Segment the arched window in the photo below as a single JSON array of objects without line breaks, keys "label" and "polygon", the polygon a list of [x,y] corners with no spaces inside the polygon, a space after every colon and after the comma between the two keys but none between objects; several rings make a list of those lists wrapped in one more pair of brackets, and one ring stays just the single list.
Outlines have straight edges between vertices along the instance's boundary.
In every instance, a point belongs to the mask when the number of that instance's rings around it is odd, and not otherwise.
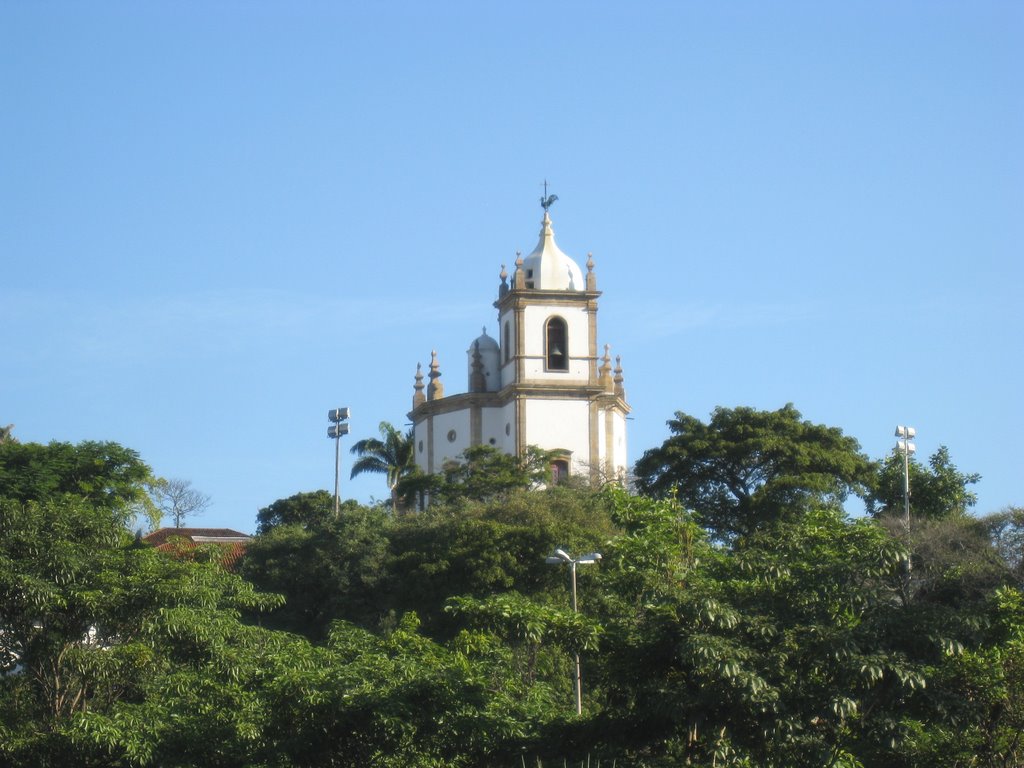
[{"label": "arched window", "polygon": [[559,317],[551,317],[546,324],[546,342],[545,351],[548,370],[568,371],[567,326],[565,320]]},{"label": "arched window", "polygon": [[506,320],[504,324],[503,337],[503,346],[504,362],[507,363],[510,361],[511,353],[511,343],[510,322]]},{"label": "arched window", "polygon": [[566,483],[569,479],[570,465],[568,459],[556,459],[551,463],[552,481],[552,485],[558,485]]}]

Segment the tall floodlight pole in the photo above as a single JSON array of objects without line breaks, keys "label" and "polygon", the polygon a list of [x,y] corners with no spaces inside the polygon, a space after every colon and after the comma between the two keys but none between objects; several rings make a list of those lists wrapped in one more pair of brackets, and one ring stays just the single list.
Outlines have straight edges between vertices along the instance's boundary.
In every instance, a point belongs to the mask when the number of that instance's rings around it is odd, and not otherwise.
[{"label": "tall floodlight pole", "polygon": [[898,425],[894,434],[898,437],[896,449],[903,455],[904,461],[904,526],[907,532],[910,533],[910,497],[909,474],[909,457],[916,452],[916,446],[911,440],[917,435],[914,427]]},{"label": "tall floodlight pole", "polygon": [[331,409],[328,413],[328,418],[331,424],[328,429],[328,437],[335,440],[336,448],[335,473],[334,506],[335,517],[339,516],[340,504],[339,498],[340,484],[340,438],[349,433],[349,424],[345,422],[350,418],[350,410],[347,406],[342,408]]},{"label": "tall floodlight pole", "polygon": [[[571,594],[571,604],[574,613],[578,613],[577,594],[577,582],[576,575],[577,565],[593,564],[602,559],[602,554],[595,552],[589,553],[574,559],[564,550],[559,548],[555,550],[553,554],[547,557],[545,561],[548,565],[568,565],[570,572]],[[575,670],[574,687],[576,710],[578,715],[582,715],[581,668],[580,656],[578,648],[574,654]]]}]

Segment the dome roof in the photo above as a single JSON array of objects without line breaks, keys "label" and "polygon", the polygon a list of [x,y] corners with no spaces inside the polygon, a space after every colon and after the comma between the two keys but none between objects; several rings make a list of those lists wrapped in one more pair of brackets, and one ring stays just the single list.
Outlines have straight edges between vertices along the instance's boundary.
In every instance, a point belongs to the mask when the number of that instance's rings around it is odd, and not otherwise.
[{"label": "dome roof", "polygon": [[473,341],[467,351],[467,356],[470,392],[496,392],[501,388],[500,381],[500,348],[498,342],[489,336],[484,327],[482,335]]},{"label": "dome roof", "polygon": [[482,354],[488,350],[499,350],[499,346],[498,342],[486,333],[486,328],[484,328],[482,334],[473,341],[470,345],[468,352],[472,353],[475,344],[479,344],[479,349]]},{"label": "dome roof", "polygon": [[545,211],[538,245],[531,254],[523,260],[527,288],[547,290],[565,290],[582,291],[586,288],[582,271],[575,261],[560,250],[555,242],[549,214]]}]

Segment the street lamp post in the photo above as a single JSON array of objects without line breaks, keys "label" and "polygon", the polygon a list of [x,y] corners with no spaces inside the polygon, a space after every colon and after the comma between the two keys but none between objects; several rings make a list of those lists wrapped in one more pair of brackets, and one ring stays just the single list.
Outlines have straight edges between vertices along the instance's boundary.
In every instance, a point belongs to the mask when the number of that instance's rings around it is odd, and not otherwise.
[{"label": "street lamp post", "polygon": [[[909,473],[909,456],[917,451],[915,444],[911,441],[916,435],[916,430],[911,426],[898,425],[894,434],[898,438],[896,448],[898,452],[902,453],[904,461],[904,518],[903,522],[909,545],[910,527],[910,496]],[[912,559],[908,553],[904,566],[904,581],[905,599],[909,599],[909,590],[912,568]]]},{"label": "street lamp post", "polygon": [[910,529],[910,497],[909,474],[909,457],[916,452],[916,446],[911,440],[917,435],[914,427],[898,425],[894,434],[898,437],[896,449],[903,455],[904,461],[904,527],[909,535]]},{"label": "street lamp post", "polygon": [[[571,588],[571,604],[574,613],[578,613],[577,592],[577,582],[576,575],[577,565],[593,564],[602,559],[602,554],[595,552],[586,554],[574,559],[563,549],[559,548],[551,555],[546,558],[545,562],[549,565],[559,566],[565,564],[569,565]],[[578,648],[574,655],[575,667],[574,691],[575,695],[576,711],[578,715],[582,715],[581,669],[580,656]]]},{"label": "street lamp post", "polygon": [[347,406],[342,408],[331,409],[328,413],[328,418],[331,424],[328,428],[328,437],[335,440],[336,446],[335,475],[334,506],[335,518],[339,515],[340,504],[339,500],[340,482],[340,438],[349,433],[349,424],[345,422],[350,418],[350,410]]}]

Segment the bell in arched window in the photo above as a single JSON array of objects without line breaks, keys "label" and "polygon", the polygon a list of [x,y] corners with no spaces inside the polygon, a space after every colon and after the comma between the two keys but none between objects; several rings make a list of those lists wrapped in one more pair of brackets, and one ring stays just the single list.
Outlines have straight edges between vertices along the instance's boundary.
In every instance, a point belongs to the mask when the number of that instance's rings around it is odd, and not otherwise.
[{"label": "bell in arched window", "polygon": [[559,317],[553,317],[548,320],[546,328],[546,360],[548,369],[564,371],[568,369],[567,342],[567,326],[565,320]]}]

